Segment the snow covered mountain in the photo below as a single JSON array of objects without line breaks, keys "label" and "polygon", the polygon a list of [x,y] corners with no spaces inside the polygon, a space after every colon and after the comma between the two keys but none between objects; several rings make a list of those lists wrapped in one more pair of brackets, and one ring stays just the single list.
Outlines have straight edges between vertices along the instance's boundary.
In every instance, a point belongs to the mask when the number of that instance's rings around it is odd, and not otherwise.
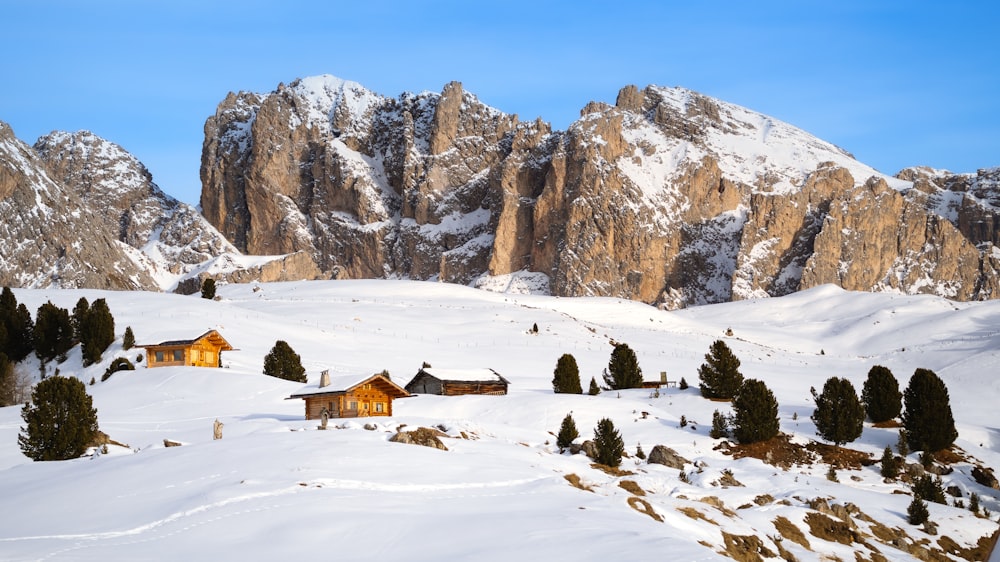
[{"label": "snow covered mountain", "polygon": [[231,93],[208,120],[202,162],[202,206],[209,221],[242,251],[252,254],[302,251],[311,255],[322,270],[340,278],[391,278],[434,279],[486,287],[548,291],[559,296],[604,295],[635,299],[672,308],[761,296],[777,296],[829,282],[851,289],[940,294],[957,300],[992,299],[998,292],[993,223],[985,226],[971,212],[995,214],[993,184],[979,183],[981,194],[953,191],[961,182],[942,179],[913,183],[912,172],[894,179],[866,166],[841,149],[773,118],[681,88],[623,87],[614,106],[591,102],[566,132],[553,131],[540,120],[526,122],[485,105],[455,82],[440,92],[387,98],[331,75],[300,79],[269,93]]},{"label": "snow covered mountain", "polygon": [[[39,139],[33,148],[16,139],[9,127],[0,122],[0,174],[6,186],[0,194],[0,212],[4,226],[0,241],[7,250],[0,257],[0,284],[21,287],[141,289],[191,292],[199,287],[202,275],[235,280],[278,280],[283,276],[261,274],[264,269],[282,270],[289,262],[302,261],[302,257],[244,257],[192,207],[162,193],[145,167],[124,149],[87,131],[74,133],[54,132]],[[303,270],[295,278],[308,276]]]},{"label": "snow covered mountain", "polygon": [[[376,280],[220,285],[218,302],[171,294],[82,290],[14,290],[17,299],[32,310],[48,300],[70,309],[81,296],[107,299],[119,338],[99,363],[83,369],[79,347],[48,369],[89,382],[101,429],[119,444],[92,458],[33,463],[18,450],[19,406],[0,408],[0,495],[7,506],[0,527],[0,557],[6,560],[293,559],[335,549],[338,558],[353,560],[678,560],[984,560],[1000,514],[1000,491],[975,477],[1000,468],[1000,444],[995,405],[1000,383],[993,370],[1000,360],[1000,301],[959,303],[933,296],[851,293],[829,285],[782,297],[668,311],[620,299],[501,295],[450,284]],[[899,429],[865,423],[861,437],[838,452],[816,436],[810,387],[822,388],[827,377],[846,377],[859,392],[872,365],[889,367],[903,390],[915,368],[933,369],[946,384],[959,435],[954,449],[931,467],[948,491],[947,504],[928,503],[931,526],[910,525],[906,513],[913,493],[905,478],[885,480],[877,462],[886,446],[896,449]],[[262,375],[263,358],[277,339],[286,340],[300,356],[312,383],[327,369],[334,377],[387,371],[402,386],[427,362],[439,369],[494,369],[511,382],[508,396],[420,396],[395,400],[392,417],[333,419],[325,432],[303,417],[303,402],[285,399],[303,386]],[[716,339],[723,339],[741,361],[743,376],[763,381],[776,396],[781,431],[788,435],[787,446],[746,456],[709,435],[714,410],[730,414],[732,404],[701,398],[697,368]],[[140,344],[189,337],[217,328],[238,350],[223,353],[224,368],[168,367],[119,372],[99,381],[115,355],[133,360],[142,350],[122,350],[120,336],[129,325]],[[584,388],[608,366],[612,341],[628,343],[649,381],[662,371],[692,387],[606,391],[596,396],[553,394],[551,382],[556,361],[565,352],[575,356]],[[584,442],[602,417],[612,420],[628,451],[619,473],[606,473],[581,454],[560,453],[554,439],[564,416],[571,412]],[[438,428],[447,451],[390,442],[397,429]],[[660,444],[677,452],[674,467],[641,460]],[[909,453],[907,472],[920,473],[919,452]],[[36,378],[40,366],[32,359],[18,367]],[[224,424],[222,440],[212,440],[215,419]],[[979,496],[980,516],[968,510],[973,492]],[[828,479],[832,461],[837,481]]]}]

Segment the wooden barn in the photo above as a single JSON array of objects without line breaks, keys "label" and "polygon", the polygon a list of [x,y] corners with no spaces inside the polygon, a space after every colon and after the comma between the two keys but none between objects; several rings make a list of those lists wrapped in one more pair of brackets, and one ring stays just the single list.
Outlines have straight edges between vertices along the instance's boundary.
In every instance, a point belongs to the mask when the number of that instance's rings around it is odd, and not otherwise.
[{"label": "wooden barn", "polygon": [[141,345],[137,346],[146,349],[147,361],[147,368],[171,366],[221,367],[221,352],[235,349],[225,340],[217,330],[211,330],[194,339],[188,340],[175,340],[167,341],[156,344]]},{"label": "wooden barn", "polygon": [[380,374],[363,377],[352,375],[331,378],[327,370],[321,374],[319,383],[308,385],[287,399],[303,399],[305,403],[305,416],[306,420],[322,419],[324,412],[331,418],[343,418],[392,415],[392,403],[394,399],[407,397],[411,394],[391,381],[387,376]]},{"label": "wooden barn", "polygon": [[467,369],[463,370],[447,369],[440,369],[427,367],[421,369],[405,387],[408,392],[416,394],[432,394],[449,396],[473,394],[488,395],[507,395],[509,381],[491,369]]}]

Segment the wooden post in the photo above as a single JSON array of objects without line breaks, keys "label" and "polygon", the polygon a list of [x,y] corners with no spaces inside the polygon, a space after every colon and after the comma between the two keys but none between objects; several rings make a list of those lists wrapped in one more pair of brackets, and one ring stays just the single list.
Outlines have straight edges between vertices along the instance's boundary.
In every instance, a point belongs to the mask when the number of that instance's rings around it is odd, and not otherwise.
[{"label": "wooden post", "polygon": [[213,432],[213,440],[221,440],[223,436],[222,431],[224,424],[217,419],[214,421]]}]

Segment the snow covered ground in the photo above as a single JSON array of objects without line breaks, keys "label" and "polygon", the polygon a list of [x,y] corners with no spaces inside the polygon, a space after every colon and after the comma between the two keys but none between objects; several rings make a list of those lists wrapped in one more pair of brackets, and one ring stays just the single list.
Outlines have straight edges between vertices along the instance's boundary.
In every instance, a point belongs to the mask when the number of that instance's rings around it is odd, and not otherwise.
[{"label": "snow covered ground", "polygon": [[[995,410],[1000,393],[1000,302],[955,303],[936,297],[849,293],[828,285],[787,297],[722,304],[668,312],[625,300],[492,293],[450,284],[379,280],[219,286],[220,301],[168,294],[82,290],[14,290],[33,313],[46,300],[71,310],[80,297],[107,299],[120,337],[98,365],[83,370],[78,347],[60,367],[60,373],[98,382],[114,355],[134,358],[141,350],[121,351],[120,335],[131,325],[139,344],[194,337],[215,328],[239,350],[223,353],[224,369],[140,367],[89,386],[103,431],[128,447],[110,447],[108,454],[62,462],[31,463],[18,449],[19,407],[0,408],[0,560],[214,559],[491,560],[724,559],[725,535],[757,535],[772,554],[780,546],[799,560],[872,558],[870,547],[817,539],[805,523],[811,499],[826,498],[829,504],[851,503],[876,521],[936,548],[944,535],[965,547],[996,531],[1000,492],[975,484],[967,462],[943,478],[945,486],[958,486],[967,505],[970,492],[977,492],[992,521],[951,506],[928,504],[937,536],[906,524],[907,486],[883,482],[877,465],[838,472],[839,484],[826,479],[827,464],[797,466],[784,470],[751,458],[736,460],[714,449],[720,442],[708,437],[713,409],[728,411],[729,404],[701,399],[696,370],[713,340],[724,338],[740,359],[744,376],[764,380],[779,401],[782,430],[801,443],[816,439],[810,391],[832,376],[848,377],[859,391],[871,365],[889,366],[904,389],[915,367],[933,368],[947,384],[959,432],[958,446],[985,466],[1000,467],[1000,423]],[[395,382],[405,385],[425,361],[440,369],[492,368],[512,382],[508,396],[412,397],[394,402],[395,417],[330,421],[340,429],[322,431],[305,419],[302,401],[284,399],[303,386],[261,375],[263,357],[279,338],[299,352],[311,381],[325,368],[334,375],[390,372]],[[570,352],[578,360],[583,388],[608,365],[611,340],[628,343],[636,352],[646,380],[685,378],[691,389],[607,391],[596,397],[552,394],[551,379],[558,356]],[[583,441],[602,417],[612,418],[631,454],[620,467],[635,474],[616,477],[591,467],[584,455],[559,454],[554,437],[565,414],[572,412]],[[387,441],[402,424],[444,428],[446,451]],[[883,447],[896,444],[897,430],[866,426],[862,438],[848,446],[880,458]],[[660,443],[693,462],[682,471],[639,461],[634,454],[639,443],[647,454]],[[780,538],[775,522],[784,517],[802,530],[809,546]],[[619,482],[633,480],[661,522],[629,505],[642,506]],[[888,560],[914,560],[912,555],[870,538],[867,542]],[[871,536],[875,524],[855,516],[857,529]],[[719,485],[725,470],[745,486]],[[224,423],[222,441],[211,438],[215,419]],[[590,492],[570,485],[565,476],[575,474]],[[184,444],[165,449],[164,438]]]}]

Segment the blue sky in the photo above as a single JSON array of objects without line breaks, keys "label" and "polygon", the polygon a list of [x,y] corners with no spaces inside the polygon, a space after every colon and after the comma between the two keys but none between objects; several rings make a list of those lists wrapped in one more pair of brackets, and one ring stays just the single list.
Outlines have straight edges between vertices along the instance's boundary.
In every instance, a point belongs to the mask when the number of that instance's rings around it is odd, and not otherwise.
[{"label": "blue sky", "polygon": [[50,131],[87,129],[123,146],[147,165],[161,189],[187,202],[197,203],[200,191],[199,169],[204,122],[230,90],[267,92],[298,77],[328,73],[358,82],[381,94],[395,97],[403,91],[437,91],[454,79],[487,104],[525,119],[541,118],[564,130],[591,99],[613,103],[619,89],[626,84],[686,87],[776,117],[845,148],[862,161],[890,175],[907,166],[927,165],[963,173],[1000,165],[1000,47],[993,38],[1000,9],[992,2],[853,1],[659,2],[456,1],[274,2],[252,1],[0,1],[0,117],[28,144]]}]

